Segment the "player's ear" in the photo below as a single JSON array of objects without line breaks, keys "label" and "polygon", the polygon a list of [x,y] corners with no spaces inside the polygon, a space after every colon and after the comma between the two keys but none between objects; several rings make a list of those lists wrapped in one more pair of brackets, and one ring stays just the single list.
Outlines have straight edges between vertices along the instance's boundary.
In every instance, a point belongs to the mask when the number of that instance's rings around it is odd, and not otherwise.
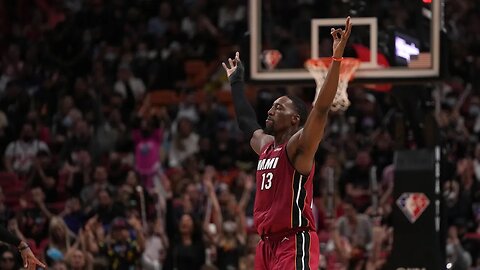
[{"label": "player's ear", "polygon": [[291,124],[294,125],[299,124],[300,120],[300,116],[298,114],[294,114],[291,118]]}]

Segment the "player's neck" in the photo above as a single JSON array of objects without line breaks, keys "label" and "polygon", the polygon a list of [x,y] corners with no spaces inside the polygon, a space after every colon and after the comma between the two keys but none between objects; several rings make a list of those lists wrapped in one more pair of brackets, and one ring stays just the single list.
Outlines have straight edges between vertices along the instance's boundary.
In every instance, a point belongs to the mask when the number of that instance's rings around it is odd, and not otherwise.
[{"label": "player's neck", "polygon": [[287,131],[275,135],[274,140],[274,147],[276,147],[285,143],[295,134],[298,129],[294,128],[293,128],[286,130]]}]

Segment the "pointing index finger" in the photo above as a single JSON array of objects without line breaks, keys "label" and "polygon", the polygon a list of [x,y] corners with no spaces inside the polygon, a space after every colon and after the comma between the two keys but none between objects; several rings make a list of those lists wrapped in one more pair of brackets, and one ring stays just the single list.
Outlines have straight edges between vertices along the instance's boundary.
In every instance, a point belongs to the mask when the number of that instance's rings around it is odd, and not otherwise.
[{"label": "pointing index finger", "polygon": [[348,37],[349,37],[349,36],[351,32],[352,25],[350,16],[348,16],[346,21],[346,25],[345,36]]},{"label": "pointing index finger", "polygon": [[346,19],[346,22],[345,25],[347,29],[349,24],[350,24],[350,21],[351,19],[349,15]]}]

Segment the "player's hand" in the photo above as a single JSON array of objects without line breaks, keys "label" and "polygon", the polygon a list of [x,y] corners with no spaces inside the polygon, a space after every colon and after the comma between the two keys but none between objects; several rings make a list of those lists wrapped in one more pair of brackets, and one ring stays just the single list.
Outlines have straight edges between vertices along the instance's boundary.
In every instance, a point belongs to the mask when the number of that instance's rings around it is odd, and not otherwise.
[{"label": "player's hand", "polygon": [[345,27],[345,31],[340,28],[337,29],[331,28],[331,34],[333,38],[333,57],[337,58],[341,58],[343,55],[344,50],[351,32],[351,28],[352,26],[350,17],[347,17]]},{"label": "player's hand", "polygon": [[19,247],[23,263],[24,268],[31,270],[35,270],[37,267],[37,265],[43,268],[46,268],[46,265],[36,258],[32,251],[31,250],[25,242],[22,242]]},{"label": "player's hand", "polygon": [[230,82],[239,81],[243,81],[244,77],[244,68],[239,56],[239,52],[236,52],[235,59],[228,58],[228,63],[229,61],[229,67],[223,62],[222,61],[222,65],[225,70],[230,81]]}]

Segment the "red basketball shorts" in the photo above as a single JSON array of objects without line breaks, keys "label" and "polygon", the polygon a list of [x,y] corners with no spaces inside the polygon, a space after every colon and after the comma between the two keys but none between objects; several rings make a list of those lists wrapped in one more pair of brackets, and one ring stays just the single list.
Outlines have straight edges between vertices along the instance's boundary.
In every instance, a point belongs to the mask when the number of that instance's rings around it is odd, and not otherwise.
[{"label": "red basketball shorts", "polygon": [[319,266],[319,242],[317,234],[313,231],[300,231],[280,237],[262,237],[256,248],[255,265],[255,270],[317,270]]}]

